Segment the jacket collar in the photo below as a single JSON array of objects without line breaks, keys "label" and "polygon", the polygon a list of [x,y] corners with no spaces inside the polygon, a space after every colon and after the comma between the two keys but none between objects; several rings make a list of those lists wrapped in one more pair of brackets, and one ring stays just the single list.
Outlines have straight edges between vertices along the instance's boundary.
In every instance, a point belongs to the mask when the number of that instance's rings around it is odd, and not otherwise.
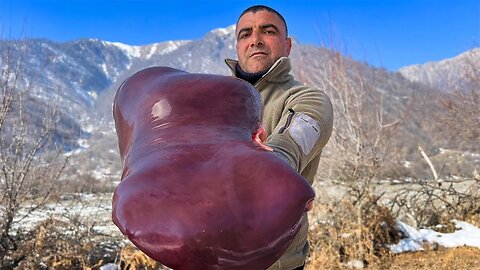
[{"label": "jacket collar", "polygon": [[[280,57],[270,68],[255,85],[259,85],[262,81],[266,81],[272,83],[282,83],[289,80],[293,78],[292,75],[289,74],[291,70],[291,63],[289,57]],[[236,77],[236,65],[238,65],[238,61],[231,59],[225,59],[226,64],[230,68],[232,75]]]}]

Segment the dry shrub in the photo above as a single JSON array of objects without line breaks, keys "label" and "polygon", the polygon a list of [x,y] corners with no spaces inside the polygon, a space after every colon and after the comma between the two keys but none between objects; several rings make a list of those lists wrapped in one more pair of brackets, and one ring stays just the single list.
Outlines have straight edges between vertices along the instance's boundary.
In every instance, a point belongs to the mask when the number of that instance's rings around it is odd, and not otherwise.
[{"label": "dry shrub", "polygon": [[119,270],[147,270],[168,269],[150,258],[131,244],[123,245],[121,239],[110,236],[105,236],[97,235],[90,231],[89,228],[75,225],[70,221],[62,221],[51,218],[44,221],[29,233],[25,241],[21,241],[22,245],[15,252],[8,254],[9,265],[3,262],[3,269],[14,269],[18,270],[35,269],[80,270],[87,270],[100,269],[100,267],[109,263],[113,263],[117,266]]},{"label": "dry shrub", "polygon": [[71,173],[70,175],[75,175],[71,179],[67,179],[65,187],[61,190],[63,194],[70,193],[87,193],[91,194],[106,193],[112,193],[114,189],[111,179],[98,179],[90,172],[80,172],[77,170],[72,170],[71,172],[67,170],[66,174]]},{"label": "dry shrub", "polygon": [[444,182],[422,181],[416,180],[396,193],[389,203],[389,208],[395,217],[398,217],[418,228],[425,227],[432,227],[440,224],[447,225],[444,232],[450,232],[454,230],[454,226],[450,221],[454,219],[470,222],[475,225],[480,225],[480,181],[474,180],[467,181],[465,180],[458,182]]},{"label": "dry shrub", "polygon": [[399,242],[399,236],[394,219],[388,210],[383,206],[379,204],[379,197],[368,195],[360,202],[356,202],[346,197],[340,201],[332,202],[322,205],[318,205],[313,209],[309,236],[310,248],[310,256],[307,263],[307,269],[342,269],[352,267],[354,263],[359,266],[386,265],[391,261],[391,254],[387,245]]},{"label": "dry shrub", "polygon": [[325,64],[326,70],[322,88],[327,90],[332,100],[335,117],[334,129],[317,173],[317,178],[329,183],[335,183],[348,191],[340,201],[330,198],[316,199],[327,203],[317,207],[312,214],[310,232],[311,253],[306,269],[338,269],[386,264],[390,261],[390,252],[387,245],[398,242],[399,238],[395,221],[391,214],[379,201],[380,197],[374,195],[374,185],[387,176],[398,175],[399,151],[394,149],[396,144],[393,139],[399,128],[400,123],[407,114],[409,106],[408,102],[401,101],[390,107],[384,101],[384,93],[376,90],[382,83],[382,73],[378,80],[366,80],[365,73],[362,69],[350,64],[339,54],[333,54]]},{"label": "dry shrub", "polygon": [[116,251],[120,246],[117,244],[113,244],[108,242],[112,238],[104,239],[100,239],[83,228],[75,227],[69,222],[60,221],[56,219],[51,218],[44,221],[28,234],[20,247],[13,253],[8,256],[12,262],[7,269],[16,269],[20,270],[27,269],[80,269],[84,270],[93,269],[99,269],[99,267],[109,262],[113,262],[117,256]]},{"label": "dry shrub", "polygon": [[480,227],[480,213],[477,212],[475,215],[472,215],[465,219],[466,222],[468,222],[477,227]]},{"label": "dry shrub", "polygon": [[[18,53],[11,43],[0,43],[0,107],[0,160],[1,164],[0,181],[0,269],[14,269],[28,254],[21,251],[24,239],[28,239],[28,231],[16,231],[15,227],[21,224],[26,217],[41,209],[59,190],[61,176],[68,163],[68,158],[63,156],[61,144],[59,138],[58,125],[63,119],[58,107],[57,100],[51,100],[51,105],[33,96],[34,78],[26,79],[26,66],[29,58],[27,54],[27,42],[19,44]],[[22,209],[27,211],[21,213]]]},{"label": "dry shrub", "polygon": [[120,254],[120,270],[129,270],[142,269],[147,270],[152,269],[169,269],[167,268],[160,268],[162,264],[160,264],[149,257],[141,251],[135,247],[131,245],[127,245],[121,249]]}]

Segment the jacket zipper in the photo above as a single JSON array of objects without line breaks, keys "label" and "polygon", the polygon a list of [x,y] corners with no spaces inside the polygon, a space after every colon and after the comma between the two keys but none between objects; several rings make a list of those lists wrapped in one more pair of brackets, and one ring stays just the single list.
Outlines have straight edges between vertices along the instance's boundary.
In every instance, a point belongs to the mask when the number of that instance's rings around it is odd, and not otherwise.
[{"label": "jacket zipper", "polygon": [[287,118],[286,124],[280,129],[278,133],[281,134],[288,128],[291,123],[292,120],[295,112],[293,109],[289,109],[288,108],[289,114]]}]

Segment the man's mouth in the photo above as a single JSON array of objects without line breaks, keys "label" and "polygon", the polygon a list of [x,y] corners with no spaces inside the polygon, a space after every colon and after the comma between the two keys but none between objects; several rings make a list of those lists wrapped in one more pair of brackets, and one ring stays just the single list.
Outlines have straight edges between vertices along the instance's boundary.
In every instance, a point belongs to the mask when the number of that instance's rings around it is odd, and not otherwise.
[{"label": "man's mouth", "polygon": [[264,52],[257,52],[253,53],[249,56],[252,57],[260,55],[268,55]]}]

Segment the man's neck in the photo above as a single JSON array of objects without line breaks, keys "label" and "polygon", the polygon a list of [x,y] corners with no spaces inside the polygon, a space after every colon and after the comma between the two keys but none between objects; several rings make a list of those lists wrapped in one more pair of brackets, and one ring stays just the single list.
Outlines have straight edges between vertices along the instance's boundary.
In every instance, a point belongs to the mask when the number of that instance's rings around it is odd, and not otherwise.
[{"label": "man's neck", "polygon": [[236,75],[237,77],[242,79],[245,80],[253,85],[264,75],[267,73],[268,69],[266,69],[266,70],[254,73],[251,73],[244,71],[237,63],[236,68]]}]

